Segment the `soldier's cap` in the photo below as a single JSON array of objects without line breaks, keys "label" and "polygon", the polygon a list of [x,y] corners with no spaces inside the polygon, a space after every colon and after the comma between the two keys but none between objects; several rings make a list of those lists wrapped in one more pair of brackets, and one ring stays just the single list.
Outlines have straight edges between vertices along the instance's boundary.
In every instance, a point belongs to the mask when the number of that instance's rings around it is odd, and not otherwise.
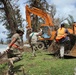
[{"label": "soldier's cap", "polygon": [[24,33],[24,29],[22,28],[18,28],[18,30],[22,32],[23,33]]}]

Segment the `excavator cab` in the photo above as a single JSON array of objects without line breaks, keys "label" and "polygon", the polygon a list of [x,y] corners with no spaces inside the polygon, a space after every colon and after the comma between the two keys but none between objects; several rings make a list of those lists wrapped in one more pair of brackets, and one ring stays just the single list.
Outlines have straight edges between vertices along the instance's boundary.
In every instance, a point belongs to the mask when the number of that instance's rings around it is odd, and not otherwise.
[{"label": "excavator cab", "polygon": [[43,26],[45,27],[42,27],[42,36],[44,39],[48,39],[52,36],[49,34],[49,28],[47,26]]}]

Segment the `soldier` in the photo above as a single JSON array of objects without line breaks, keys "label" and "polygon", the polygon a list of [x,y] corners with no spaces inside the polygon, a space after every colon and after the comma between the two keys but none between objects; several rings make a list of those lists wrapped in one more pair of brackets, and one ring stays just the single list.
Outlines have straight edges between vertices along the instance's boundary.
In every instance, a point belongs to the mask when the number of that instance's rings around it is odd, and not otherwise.
[{"label": "soldier", "polygon": [[12,68],[14,64],[12,63],[15,61],[16,61],[20,60],[22,55],[21,56],[21,51],[23,48],[23,43],[21,37],[23,36],[24,32],[23,28],[19,28],[16,32],[12,37],[12,39],[6,50],[7,52],[8,59],[9,61],[8,60],[9,68],[11,66]]},{"label": "soldier", "polygon": [[31,29],[29,37],[29,42],[31,46],[32,50],[32,56],[36,56],[37,45],[38,37],[38,36],[42,35],[42,31],[41,30],[38,32],[34,31],[33,33]]}]

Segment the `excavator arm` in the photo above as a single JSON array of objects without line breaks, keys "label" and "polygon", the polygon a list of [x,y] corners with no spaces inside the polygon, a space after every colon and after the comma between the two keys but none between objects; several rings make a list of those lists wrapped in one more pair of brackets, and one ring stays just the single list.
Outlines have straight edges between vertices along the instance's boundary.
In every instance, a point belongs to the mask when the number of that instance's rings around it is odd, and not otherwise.
[{"label": "excavator arm", "polygon": [[25,8],[26,10],[26,20],[28,23],[27,27],[31,28],[31,19],[30,15],[31,13],[36,15],[42,18],[45,22],[45,24],[41,24],[41,26],[54,26],[52,20],[52,19],[49,14],[48,14],[40,9],[34,7],[30,8],[29,7],[27,4]]}]

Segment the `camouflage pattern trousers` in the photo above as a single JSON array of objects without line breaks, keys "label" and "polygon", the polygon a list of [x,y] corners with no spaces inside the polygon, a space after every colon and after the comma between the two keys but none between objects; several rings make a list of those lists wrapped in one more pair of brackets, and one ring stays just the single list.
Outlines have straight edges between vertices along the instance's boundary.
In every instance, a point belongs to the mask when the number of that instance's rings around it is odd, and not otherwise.
[{"label": "camouflage pattern trousers", "polygon": [[8,59],[8,71],[9,75],[14,75],[14,71],[13,70],[14,66],[14,62],[21,60],[22,54],[21,56],[21,52],[17,49],[12,49],[7,53]]},{"label": "camouflage pattern trousers", "polygon": [[36,50],[38,50],[38,44],[37,43],[33,43],[31,44],[32,52],[32,56],[36,56]]}]

